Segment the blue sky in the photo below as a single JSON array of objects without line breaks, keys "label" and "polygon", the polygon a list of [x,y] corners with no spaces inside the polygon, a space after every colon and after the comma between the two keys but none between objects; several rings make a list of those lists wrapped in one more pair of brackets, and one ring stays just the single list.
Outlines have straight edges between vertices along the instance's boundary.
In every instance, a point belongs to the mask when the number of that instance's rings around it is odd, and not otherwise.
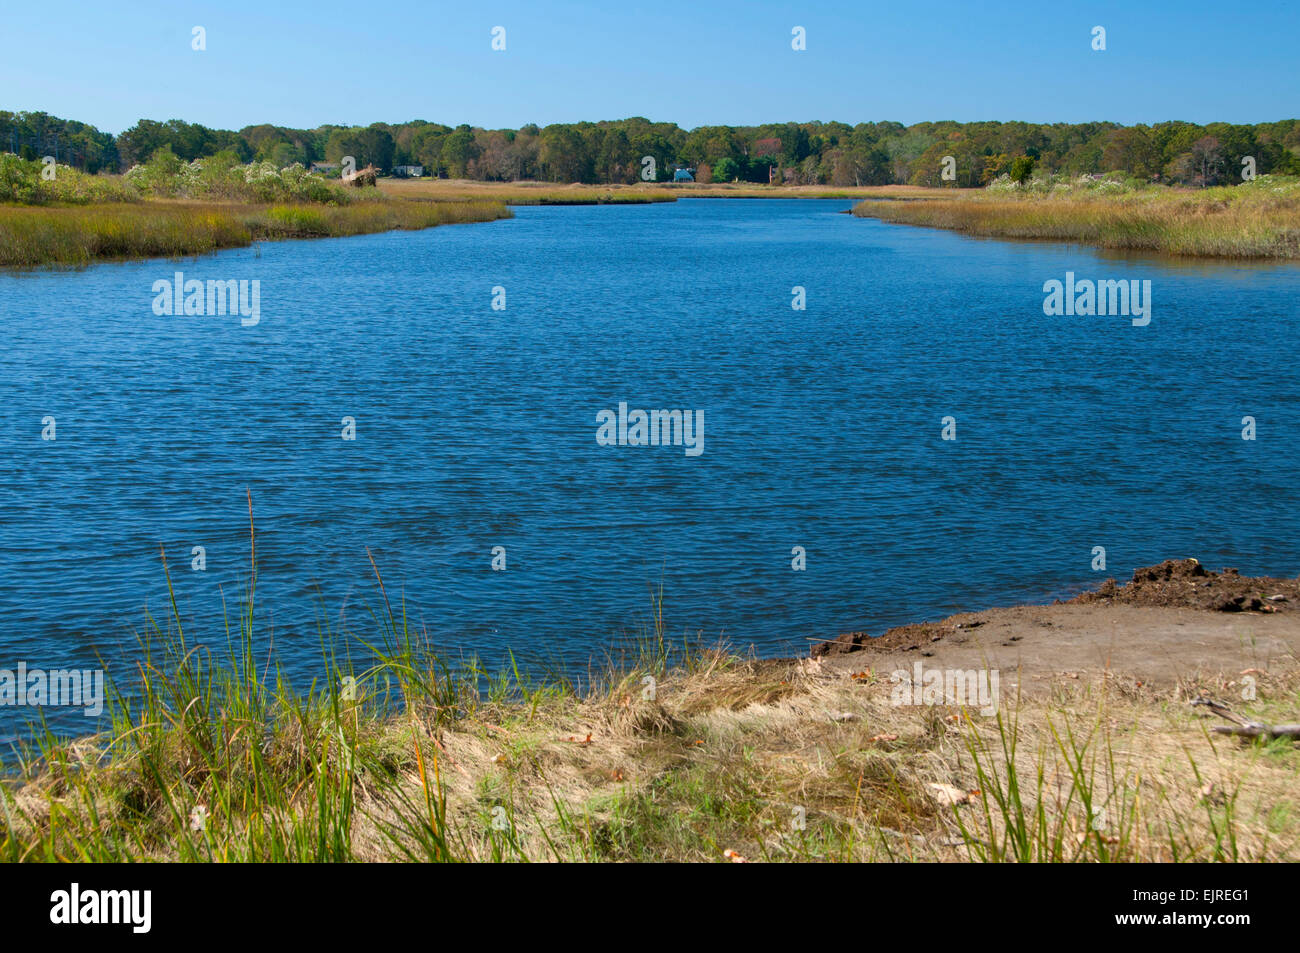
[{"label": "blue sky", "polygon": [[[468,0],[459,3],[232,0],[205,2],[66,2],[6,5],[0,32],[0,109],[45,111],[118,133],[140,118],[180,118],[226,129],[264,122],[296,127],[418,119],[491,128],[640,116],[690,127],[706,124],[748,125],[766,121],[984,120],[1153,122],[1163,120],[1262,122],[1300,115],[1300,4],[1129,0],[1123,3],[831,2],[608,3]],[[1106,52],[1091,50],[1091,29],[1098,24],[1107,30]],[[506,27],[506,51],[491,50],[492,27]],[[807,50],[791,50],[793,26],[806,28]],[[190,49],[195,25],[206,28],[206,51]]]}]

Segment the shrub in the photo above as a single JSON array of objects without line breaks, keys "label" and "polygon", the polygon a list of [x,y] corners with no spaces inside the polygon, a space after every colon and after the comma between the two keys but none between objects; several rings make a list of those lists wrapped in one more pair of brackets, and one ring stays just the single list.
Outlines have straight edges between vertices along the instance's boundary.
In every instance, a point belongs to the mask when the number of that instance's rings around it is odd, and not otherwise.
[{"label": "shrub", "polygon": [[144,193],[153,196],[221,200],[263,204],[278,202],[307,202],[321,204],[346,204],[351,198],[347,192],[329,184],[322,176],[309,172],[298,162],[282,169],[267,160],[242,166],[231,152],[198,159],[188,163],[179,162],[168,150],[160,150],[149,162],[134,167],[126,173],[127,181]]},{"label": "shrub", "polygon": [[0,155],[0,202],[32,205],[135,201],[141,197],[137,189],[112,177],[91,175],[66,165],[55,165],[53,177],[48,178],[43,174],[47,168],[42,161],[28,161],[11,154]]}]

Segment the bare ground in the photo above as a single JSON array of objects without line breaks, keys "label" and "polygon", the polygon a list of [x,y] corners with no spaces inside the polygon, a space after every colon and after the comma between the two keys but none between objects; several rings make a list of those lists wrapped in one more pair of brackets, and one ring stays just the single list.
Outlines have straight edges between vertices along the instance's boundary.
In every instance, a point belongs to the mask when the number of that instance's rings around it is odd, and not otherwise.
[{"label": "bare ground", "polygon": [[1150,687],[1166,687],[1208,673],[1240,673],[1295,665],[1300,656],[1300,580],[1240,576],[1235,570],[1213,573],[1193,560],[1172,561],[1137,570],[1131,583],[1121,586],[1109,578],[1099,589],[1053,605],[998,608],[894,628],[873,639],[865,633],[848,633],[814,648],[813,656],[824,658],[829,670],[856,670],[868,665],[879,672],[910,668],[920,659],[926,668],[999,669],[1005,682],[1027,692],[1059,681],[1094,676],[1126,677]]}]

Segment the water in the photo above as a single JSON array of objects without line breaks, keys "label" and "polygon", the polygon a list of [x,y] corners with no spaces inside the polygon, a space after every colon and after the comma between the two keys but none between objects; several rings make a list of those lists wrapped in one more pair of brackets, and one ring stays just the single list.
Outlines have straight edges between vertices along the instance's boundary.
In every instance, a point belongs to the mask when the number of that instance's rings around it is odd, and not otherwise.
[{"label": "water", "polygon": [[[699,633],[772,655],[806,652],[810,640],[1001,604],[1043,600],[1172,556],[1281,576],[1300,573],[1296,480],[1300,387],[1290,362],[1300,337],[1299,267],[1191,264],[1115,256],[1070,246],[986,241],[846,216],[849,201],[692,200],[644,207],[519,208],[511,221],[337,240],[273,243],[190,261],[100,265],[83,270],[0,275],[5,334],[0,365],[0,668],[96,666],[127,676],[146,614],[168,611],[159,547],[164,546],[189,637],[223,645],[221,592],[233,608],[248,567],[248,490],[257,524],[259,638],[302,684],[322,675],[319,627],[366,629],[367,607],[378,605],[368,547],[395,601],[447,652],[582,668],[620,636],[648,623],[659,584],[671,634]],[[1090,278],[1151,279],[1152,323],[1139,329],[1122,317],[1043,317],[1043,282],[1069,271]],[[151,284],[179,269],[189,278],[261,280],[261,323],[245,328],[237,317],[156,317]],[[619,405],[704,410],[704,453],[692,458],[679,447],[598,447],[595,414]],[[0,707],[0,736],[32,711]],[[194,545],[206,547],[207,571],[189,569]],[[58,723],[78,730],[86,718],[50,709]],[[491,571],[492,547],[506,547],[507,571]],[[1258,440],[1240,439],[1244,415],[1257,418]],[[1106,547],[1107,572],[1091,570],[1093,546]],[[807,571],[791,571],[793,546],[806,548]],[[957,441],[941,440],[943,416],[957,419]],[[807,311],[791,309],[793,286],[806,287]],[[342,417],[356,418],[357,440],[341,440]],[[45,415],[56,417],[56,441],[40,439]],[[491,310],[493,287],[506,288],[506,311]]]}]

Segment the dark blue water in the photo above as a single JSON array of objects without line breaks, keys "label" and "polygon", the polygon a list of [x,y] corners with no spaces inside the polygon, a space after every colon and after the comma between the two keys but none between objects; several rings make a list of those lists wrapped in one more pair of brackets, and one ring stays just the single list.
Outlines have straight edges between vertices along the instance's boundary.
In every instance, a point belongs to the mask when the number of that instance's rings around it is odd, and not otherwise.
[{"label": "dark blue water", "polygon": [[[518,209],[512,221],[338,240],[274,243],[197,259],[0,276],[0,667],[92,665],[99,652],[122,677],[148,611],[165,615],[164,545],[188,636],[222,645],[221,592],[233,608],[248,567],[247,490],[257,522],[259,637],[303,683],[322,675],[319,626],[367,631],[364,606],[378,602],[366,547],[414,622],[447,651],[580,666],[651,617],[651,588],[662,584],[667,627],[775,654],[805,652],[809,639],[1056,595],[1173,556],[1282,576],[1300,573],[1300,521],[1296,517],[1300,385],[1292,362],[1300,339],[1299,268],[1129,260],[1065,245],[996,243],[848,217],[846,201],[696,200],[651,206]],[[1069,271],[1090,278],[1151,279],[1153,311],[1147,328],[1120,317],[1044,317],[1042,284]],[[261,324],[244,328],[237,317],[155,316],[152,283],[180,269],[190,278],[260,280]],[[692,458],[679,447],[598,447],[595,414],[618,406],[704,410],[704,453]],[[206,546],[207,571],[189,570],[193,545]],[[1091,570],[1093,546],[1107,547],[1107,573]],[[1258,440],[1241,440],[1242,416],[1257,418]],[[492,547],[506,546],[507,571],[491,571]],[[957,418],[957,441],[940,440],[943,416]],[[807,549],[807,571],[791,571],[792,546]],[[792,286],[807,288],[807,311],[791,309]],[[341,440],[341,417],[356,417],[357,440]],[[57,418],[57,440],[41,440],[43,416]],[[506,288],[506,311],[491,310],[493,286]]]}]

